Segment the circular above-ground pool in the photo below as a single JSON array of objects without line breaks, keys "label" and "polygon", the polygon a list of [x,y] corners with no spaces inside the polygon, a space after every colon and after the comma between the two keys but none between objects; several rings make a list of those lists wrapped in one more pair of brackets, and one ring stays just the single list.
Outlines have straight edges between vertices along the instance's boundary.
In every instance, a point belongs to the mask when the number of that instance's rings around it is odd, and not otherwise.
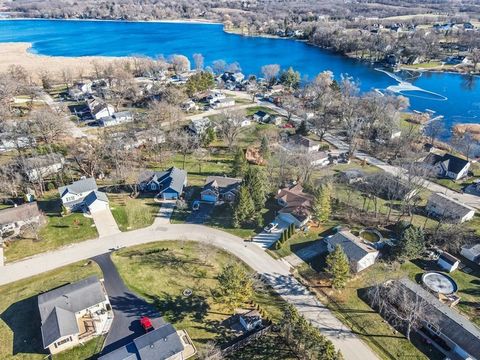
[{"label": "circular above-ground pool", "polygon": [[365,240],[370,242],[373,243],[380,242],[378,241],[382,240],[382,236],[376,229],[372,229],[368,228],[361,231],[360,230],[359,236]]},{"label": "circular above-ground pool", "polygon": [[422,275],[422,280],[423,284],[433,292],[442,294],[447,295],[457,292],[458,287],[455,281],[449,276],[445,274],[439,272],[435,272],[427,272]]}]

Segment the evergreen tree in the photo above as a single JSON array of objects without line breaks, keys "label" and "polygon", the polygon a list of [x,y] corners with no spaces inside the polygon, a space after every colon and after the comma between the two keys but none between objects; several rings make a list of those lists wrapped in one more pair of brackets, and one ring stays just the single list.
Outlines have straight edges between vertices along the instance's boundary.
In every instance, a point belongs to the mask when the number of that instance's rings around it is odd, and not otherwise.
[{"label": "evergreen tree", "polygon": [[201,142],[203,147],[205,147],[209,146],[212,142],[216,140],[216,133],[214,128],[213,127],[209,127],[202,135]]},{"label": "evergreen tree", "polygon": [[404,230],[396,249],[397,256],[401,259],[411,259],[417,257],[425,248],[425,240],[423,230],[420,228],[412,225],[408,227]]},{"label": "evergreen tree", "polygon": [[286,71],[283,71],[280,77],[280,82],[288,88],[291,89],[297,89],[300,83],[300,74],[298,71],[294,71],[293,67],[289,67]]},{"label": "evergreen tree", "polygon": [[313,215],[315,219],[320,222],[324,222],[328,221],[331,215],[331,211],[332,185],[329,183],[327,183],[322,185],[319,189],[316,190],[314,195],[313,210]]},{"label": "evergreen tree", "polygon": [[341,246],[337,245],[334,250],[334,251],[329,254],[326,259],[327,268],[327,272],[332,278],[332,285],[335,289],[339,289],[344,288],[347,281],[350,276],[349,262],[347,257]]},{"label": "evergreen tree", "polygon": [[255,218],[255,207],[249,192],[245,185],[241,185],[234,208],[233,221],[233,225],[238,228],[242,225],[249,224],[247,223],[252,223]]},{"label": "evergreen tree", "polygon": [[308,130],[306,120],[302,120],[302,121],[299,126],[296,130],[296,134],[299,134],[304,136],[308,135]]},{"label": "evergreen tree", "polygon": [[238,148],[235,154],[233,161],[232,172],[232,176],[237,177],[243,177],[245,174],[248,168],[248,163],[245,157],[245,155],[243,149],[239,148]]},{"label": "evergreen tree", "polygon": [[242,266],[238,263],[235,263],[226,265],[218,276],[219,285],[218,292],[223,303],[226,304],[229,309],[233,311],[233,310],[251,299],[253,295],[253,283],[250,277]]},{"label": "evergreen tree", "polygon": [[203,72],[196,73],[189,78],[186,84],[186,91],[187,95],[192,96],[197,93],[208,90],[213,88],[215,84],[215,80],[213,74],[204,70]]},{"label": "evergreen tree", "polygon": [[267,136],[264,135],[262,138],[260,148],[260,154],[264,160],[267,160],[270,156],[269,142]]},{"label": "evergreen tree", "polygon": [[248,188],[256,210],[259,211],[264,208],[267,197],[268,190],[267,187],[267,178],[265,173],[263,169],[256,167],[250,166],[245,175],[244,182],[245,186]]}]

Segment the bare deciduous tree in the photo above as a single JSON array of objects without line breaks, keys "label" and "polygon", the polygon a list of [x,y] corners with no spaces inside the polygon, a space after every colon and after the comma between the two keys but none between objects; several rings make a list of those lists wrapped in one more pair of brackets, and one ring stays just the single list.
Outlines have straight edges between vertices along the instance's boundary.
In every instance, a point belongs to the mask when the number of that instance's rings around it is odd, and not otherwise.
[{"label": "bare deciduous tree", "polygon": [[244,110],[226,110],[221,114],[216,122],[218,132],[226,142],[229,149],[233,150],[235,144],[239,136],[243,130],[242,123],[246,119],[246,114]]},{"label": "bare deciduous tree", "polygon": [[271,85],[274,83],[280,71],[280,65],[276,64],[268,64],[270,65],[266,65],[262,66],[261,71],[267,83]]}]

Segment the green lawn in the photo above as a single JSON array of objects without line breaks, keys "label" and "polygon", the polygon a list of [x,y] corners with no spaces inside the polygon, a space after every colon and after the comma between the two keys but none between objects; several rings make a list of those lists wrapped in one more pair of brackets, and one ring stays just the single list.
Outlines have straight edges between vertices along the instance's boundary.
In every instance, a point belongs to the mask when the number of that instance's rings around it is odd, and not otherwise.
[{"label": "green lawn", "polygon": [[[148,301],[153,303],[165,317],[169,321],[174,324],[177,329],[186,329],[196,346],[200,348],[210,341],[222,343],[230,339],[232,335],[227,327],[222,323],[232,314],[223,304],[215,299],[215,290],[218,285],[217,276],[224,265],[234,262],[240,262],[237,258],[217,248],[193,242],[163,241],[157,243],[139,246],[133,248],[121,250],[114,255],[113,259],[127,285]],[[284,302],[270,290],[262,286],[258,288],[254,297],[254,304],[258,305],[266,317],[276,320],[281,319]],[[184,297],[182,292],[186,289],[191,289],[194,293],[189,297]],[[245,304],[246,308],[253,304]]]},{"label": "green lawn", "polygon": [[370,284],[373,279],[385,279],[385,273],[389,276],[395,276],[394,271],[382,263],[378,263],[361,273],[356,275],[353,279],[349,281],[346,288],[340,292],[331,290],[323,274],[315,271],[313,267],[320,271],[323,269],[325,257],[320,256],[312,260],[311,266],[305,264],[299,268],[299,273],[303,278],[308,280],[311,289],[315,291],[321,300],[339,319],[350,327],[355,332],[383,359],[389,360],[404,359],[443,359],[442,354],[432,348],[424,346],[420,340],[415,338],[413,340],[416,346],[411,343],[400,333],[394,329],[377,313],[373,310],[359,297],[359,293]]},{"label": "green lawn", "polygon": [[296,352],[289,348],[286,344],[283,338],[276,333],[270,332],[255,340],[246,346],[226,357],[229,360],[270,360],[274,359],[289,360],[299,360]]},{"label": "green lawn", "polygon": [[246,109],[247,116],[251,116],[254,114],[259,111],[263,111],[271,115],[273,115],[275,116],[279,114],[275,111],[267,107],[263,106],[254,106]]},{"label": "green lawn", "polygon": [[473,181],[462,182],[464,181],[454,181],[450,179],[434,179],[433,181],[438,184],[443,186],[451,190],[458,192],[462,192],[463,188],[468,184],[472,182]]},{"label": "green lawn", "polygon": [[5,250],[5,255],[8,262],[13,261],[74,243],[98,237],[98,233],[94,224],[93,220],[84,216],[80,213],[73,213],[63,216],[61,202],[57,195],[52,193],[47,195],[46,199],[39,199],[38,204],[39,208],[45,215],[45,223],[39,230],[38,241],[30,234],[24,238],[10,242]]},{"label": "green lawn", "polygon": [[160,204],[155,202],[152,196],[133,198],[123,192],[119,194],[108,194],[112,214],[116,221],[121,231],[133,230],[150,226],[153,222],[159,210]]},{"label": "green lawn", "polygon": [[[38,310],[37,298],[38,294],[75,281],[94,275],[102,276],[100,270],[96,264],[92,263],[87,266],[85,262],[71,265],[23,280],[6,285],[0,287],[0,356],[1,360],[16,359],[40,360],[45,358],[47,354],[43,349],[40,328],[40,316]],[[86,359],[92,356],[97,343],[102,341],[101,336],[86,344],[65,352],[53,357],[53,359]]]}]

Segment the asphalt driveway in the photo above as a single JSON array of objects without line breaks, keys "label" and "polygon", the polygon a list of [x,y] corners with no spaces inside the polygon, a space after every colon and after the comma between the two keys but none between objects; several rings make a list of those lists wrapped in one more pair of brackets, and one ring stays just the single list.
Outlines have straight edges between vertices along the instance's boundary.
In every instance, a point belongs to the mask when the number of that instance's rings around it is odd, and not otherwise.
[{"label": "asphalt driveway", "polygon": [[143,334],[144,331],[140,324],[140,317],[144,315],[153,319],[161,317],[156,309],[127,288],[110,257],[110,253],[106,253],[92,258],[100,267],[103,273],[104,284],[114,312],[114,319],[110,330],[106,338],[105,345],[102,354],[105,354],[129,343],[135,338]]},{"label": "asphalt driveway", "polygon": [[203,224],[207,221],[215,206],[214,204],[208,203],[202,203],[204,202],[200,203],[199,209],[195,211],[192,211],[190,215],[187,217],[186,221],[187,223],[196,224]]}]

